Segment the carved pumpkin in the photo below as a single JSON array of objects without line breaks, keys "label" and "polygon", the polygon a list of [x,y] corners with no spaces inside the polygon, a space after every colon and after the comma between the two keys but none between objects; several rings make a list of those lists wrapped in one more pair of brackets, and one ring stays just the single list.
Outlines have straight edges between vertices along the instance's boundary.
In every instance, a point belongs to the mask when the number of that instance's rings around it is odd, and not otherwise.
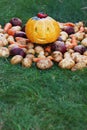
[{"label": "carved pumpkin", "polygon": [[38,15],[34,17],[30,18],[26,24],[25,29],[26,34],[30,41],[34,43],[43,44],[51,43],[55,41],[56,41],[59,36],[60,32],[60,28],[57,21],[56,21],[52,18],[46,15],[47,14],[42,14],[38,13]]}]

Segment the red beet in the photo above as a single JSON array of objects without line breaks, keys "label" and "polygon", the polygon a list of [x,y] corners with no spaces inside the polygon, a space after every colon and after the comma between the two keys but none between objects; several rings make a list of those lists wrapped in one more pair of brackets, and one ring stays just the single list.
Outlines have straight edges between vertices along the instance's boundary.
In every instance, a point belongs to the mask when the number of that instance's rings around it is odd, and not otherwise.
[{"label": "red beet", "polygon": [[14,37],[21,37],[26,38],[26,33],[21,31],[22,32],[16,32],[14,35]]},{"label": "red beet", "polygon": [[63,53],[64,53],[68,50],[66,50],[66,47],[64,43],[65,42],[59,41],[57,41],[51,45],[52,52],[53,51],[59,51]]},{"label": "red beet", "polygon": [[82,45],[78,45],[74,47],[74,51],[76,52],[80,52],[78,53],[82,54],[86,51],[86,47],[85,47]]},{"label": "red beet", "polygon": [[10,22],[12,25],[13,26],[22,26],[22,20],[19,18],[12,18],[10,21]]},{"label": "red beet", "polygon": [[25,55],[27,54],[23,51],[24,50],[18,47],[14,48],[13,47],[10,51],[10,54],[11,56],[20,55],[23,57],[27,56]]},{"label": "red beet", "polygon": [[64,30],[67,34],[68,32],[68,35],[73,34],[75,33],[74,28],[70,26],[68,26],[64,28]]}]

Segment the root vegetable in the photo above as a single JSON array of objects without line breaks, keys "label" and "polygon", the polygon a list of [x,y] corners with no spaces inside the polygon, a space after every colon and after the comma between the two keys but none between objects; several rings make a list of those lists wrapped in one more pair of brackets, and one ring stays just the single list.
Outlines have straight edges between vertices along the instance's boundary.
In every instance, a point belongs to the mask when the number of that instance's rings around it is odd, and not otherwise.
[{"label": "root vegetable", "polygon": [[36,64],[38,68],[43,70],[51,68],[53,66],[53,62],[49,59],[48,58],[44,58],[44,59],[39,60]]},{"label": "root vegetable", "polygon": [[69,49],[68,51],[70,54],[74,53],[74,50],[73,49]]},{"label": "root vegetable", "polygon": [[83,55],[87,56],[87,49],[83,54]]},{"label": "root vegetable", "polygon": [[22,31],[18,31],[20,32],[16,32],[14,35],[14,37],[20,37],[27,38],[26,35],[26,33]]},{"label": "root vegetable", "polygon": [[60,62],[63,58],[63,56],[61,52],[59,51],[54,51],[52,54],[53,60],[57,62]]},{"label": "root vegetable", "polygon": [[39,46],[37,46],[35,47],[35,51],[38,55],[40,52],[44,52],[44,51],[43,47]]},{"label": "root vegetable", "polygon": [[75,24],[71,22],[66,22],[68,23],[64,23],[63,25],[69,27],[74,27],[75,25]]},{"label": "root vegetable", "polygon": [[78,57],[81,57],[81,54],[79,52],[75,52],[71,54],[72,59],[76,62],[77,62]]},{"label": "root vegetable", "polygon": [[21,27],[19,26],[13,26],[15,27],[11,27],[8,31],[7,33],[10,35],[14,36],[14,35],[16,32],[21,30]]},{"label": "root vegetable", "polygon": [[75,33],[74,28],[75,27],[70,26],[66,26],[65,25],[64,30],[68,35],[73,34]]},{"label": "root vegetable", "polygon": [[12,44],[8,46],[9,51],[10,51],[14,48],[18,48],[18,45],[16,44]]},{"label": "root vegetable", "polygon": [[46,56],[45,55],[40,53],[38,56],[38,58],[45,58]]},{"label": "root vegetable", "polygon": [[7,39],[7,40],[9,43],[14,42],[15,42],[14,37],[10,35],[9,35]]},{"label": "root vegetable", "polygon": [[29,59],[33,60],[34,56],[33,54],[27,54],[25,58],[29,58]]},{"label": "root vegetable", "polygon": [[9,45],[8,44],[8,42],[5,35],[6,34],[0,33],[0,41],[2,42],[3,46]]},{"label": "root vegetable", "polygon": [[51,53],[51,46],[47,46],[45,49],[45,52]]},{"label": "root vegetable", "polygon": [[75,36],[73,35],[71,35],[71,40],[73,47],[77,45],[77,41]]},{"label": "root vegetable", "polygon": [[9,57],[10,54],[8,48],[4,47],[0,47],[0,57]]},{"label": "root vegetable", "polygon": [[30,68],[32,64],[32,62],[31,58],[26,57],[26,59],[25,57],[22,61],[22,66],[25,67]]},{"label": "root vegetable", "polygon": [[63,59],[63,60],[59,62],[59,66],[64,69],[71,69],[75,64],[75,63],[71,58],[69,59],[70,58],[67,58]]},{"label": "root vegetable", "polygon": [[85,30],[85,29],[82,25],[79,30],[79,32],[84,32]]},{"label": "root vegetable", "polygon": [[68,69],[71,69],[75,64],[75,63],[71,56],[69,52],[66,52],[64,55],[64,59],[59,62],[59,65],[60,67],[66,69],[64,68]]},{"label": "root vegetable", "polygon": [[38,55],[37,57],[40,58],[45,58],[47,56],[45,56],[43,51],[41,51]]},{"label": "root vegetable", "polygon": [[26,53],[29,54],[35,54],[35,50],[32,48],[30,49],[28,49]]},{"label": "root vegetable", "polygon": [[82,39],[85,37],[85,33],[83,32],[78,32],[74,34],[74,35],[78,41],[84,40]]},{"label": "root vegetable", "polygon": [[3,47],[4,45],[2,41],[0,41],[0,47]]},{"label": "root vegetable", "polygon": [[27,56],[25,55],[27,54],[23,51],[24,50],[18,47],[16,48],[17,47],[13,48],[10,50],[10,55],[14,56],[17,55],[21,55],[23,57]]},{"label": "root vegetable", "polygon": [[75,25],[74,27],[74,31],[76,34],[79,30],[78,26]]},{"label": "root vegetable", "polygon": [[23,58],[21,55],[16,55],[14,56],[13,56],[10,62],[12,63],[10,64],[18,64],[22,62]]},{"label": "root vegetable", "polygon": [[49,53],[48,52],[44,52],[44,54],[45,56],[49,56]]},{"label": "root vegetable", "polygon": [[84,26],[84,23],[81,21],[80,21],[75,24],[79,29],[81,29],[79,28]]},{"label": "root vegetable", "polygon": [[16,42],[17,42],[23,45],[27,45],[26,44],[29,40],[27,38],[19,37],[15,37]]},{"label": "root vegetable", "polygon": [[87,37],[85,38],[81,41],[81,44],[85,46],[86,48],[87,46]]},{"label": "root vegetable", "polygon": [[86,47],[85,47],[82,45],[78,45],[74,47],[74,51],[76,52],[80,52],[78,53],[82,54],[86,51]]},{"label": "root vegetable", "polygon": [[11,19],[10,22],[12,25],[13,26],[22,26],[22,20],[19,18],[15,17]]},{"label": "root vegetable", "polygon": [[27,45],[27,49],[33,49],[34,47],[34,43],[28,42]]},{"label": "root vegetable", "polygon": [[86,67],[86,63],[82,61],[77,63],[76,62],[75,66],[73,66],[71,70],[73,71],[80,70]]},{"label": "root vegetable", "polygon": [[0,28],[0,33],[4,33],[4,29]]},{"label": "root vegetable", "polygon": [[65,42],[59,41],[55,41],[57,42],[54,42],[51,46],[52,51],[59,51],[63,53],[64,54],[67,50],[66,51],[66,47],[64,43]]},{"label": "root vegetable", "polygon": [[87,33],[87,27],[84,27],[84,32]]},{"label": "root vegetable", "polygon": [[63,32],[60,32],[60,36],[63,41],[66,41],[67,37],[68,39],[68,35],[65,31],[61,31]]},{"label": "root vegetable", "polygon": [[4,31],[5,33],[9,31],[8,30],[12,27],[12,24],[10,23],[6,23],[4,27]]}]

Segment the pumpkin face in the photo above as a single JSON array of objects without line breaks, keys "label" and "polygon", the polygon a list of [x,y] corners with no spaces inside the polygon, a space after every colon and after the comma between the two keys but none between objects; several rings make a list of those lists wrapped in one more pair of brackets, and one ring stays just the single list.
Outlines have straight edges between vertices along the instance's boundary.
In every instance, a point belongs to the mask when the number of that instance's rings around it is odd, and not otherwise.
[{"label": "pumpkin face", "polygon": [[27,21],[29,22],[26,23],[25,30],[26,34],[30,41],[34,43],[43,44],[51,43],[55,41],[56,41],[56,40],[59,36],[60,32],[60,28],[59,27],[58,22],[57,22],[52,18],[48,16],[44,18],[40,18],[36,16],[34,17],[33,17]]}]

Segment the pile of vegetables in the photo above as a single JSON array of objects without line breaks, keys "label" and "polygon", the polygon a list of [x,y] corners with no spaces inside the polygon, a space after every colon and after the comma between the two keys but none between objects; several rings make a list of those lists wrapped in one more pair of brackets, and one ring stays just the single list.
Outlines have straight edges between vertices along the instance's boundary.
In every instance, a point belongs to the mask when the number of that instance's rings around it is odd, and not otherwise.
[{"label": "pile of vegetables", "polygon": [[[48,69],[52,67],[55,62],[59,65],[57,66],[64,69],[69,69],[72,71],[80,70],[81,69],[87,67],[87,28],[85,25],[82,21],[75,23],[70,22],[64,23],[57,22],[59,27],[60,27],[60,34],[58,38],[54,42],[46,44],[38,43],[37,44],[30,41],[29,37],[26,36],[25,27],[24,25],[23,27],[22,20],[19,18],[12,18],[9,22],[4,25],[4,27],[3,28],[0,24],[0,57],[6,58],[10,57],[10,62],[12,65],[21,64],[23,67],[30,68],[34,62],[38,68],[41,69]],[[41,14],[39,17],[41,17],[42,18]]]}]

